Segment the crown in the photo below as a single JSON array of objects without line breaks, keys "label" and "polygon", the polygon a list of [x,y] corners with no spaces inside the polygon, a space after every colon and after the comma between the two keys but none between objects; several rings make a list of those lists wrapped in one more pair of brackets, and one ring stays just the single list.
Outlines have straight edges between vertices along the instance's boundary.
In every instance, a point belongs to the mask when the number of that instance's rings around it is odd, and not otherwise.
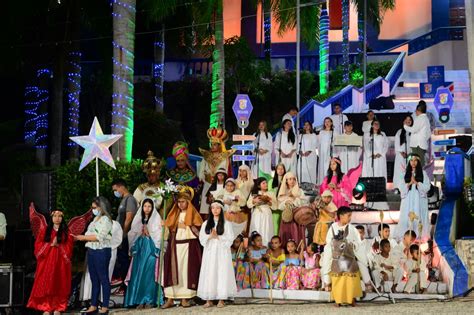
[{"label": "crown", "polygon": [[177,199],[185,199],[191,201],[194,197],[194,189],[188,186],[179,186],[178,188],[178,192]]},{"label": "crown", "polygon": [[228,137],[228,135],[225,129],[220,128],[222,127],[218,127],[216,128],[212,128],[208,129],[207,134],[208,138],[209,138],[211,143],[222,143],[226,141]]},{"label": "crown", "polygon": [[147,154],[147,158],[145,160],[142,165],[143,173],[144,171],[147,175],[152,174],[160,174],[160,171],[164,164],[164,161],[159,159],[155,157],[153,152],[150,149]]}]

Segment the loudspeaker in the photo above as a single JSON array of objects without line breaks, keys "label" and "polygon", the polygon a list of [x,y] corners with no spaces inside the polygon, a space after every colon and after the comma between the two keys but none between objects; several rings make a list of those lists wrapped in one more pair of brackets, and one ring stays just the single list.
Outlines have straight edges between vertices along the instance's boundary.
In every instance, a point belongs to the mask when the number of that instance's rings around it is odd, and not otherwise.
[{"label": "loudspeaker", "polygon": [[29,220],[29,206],[31,202],[34,202],[37,211],[44,214],[48,215],[53,207],[55,207],[55,194],[53,173],[48,171],[44,171],[40,172],[36,172],[26,173],[22,175],[22,216],[24,220]]},{"label": "loudspeaker", "polygon": [[388,109],[393,109],[395,108],[392,96],[381,96],[377,98],[370,101],[369,104],[369,109],[377,110]]},{"label": "loudspeaker", "polygon": [[0,307],[24,306],[24,267],[12,266],[10,263],[5,265],[0,265]]},{"label": "loudspeaker", "polygon": [[387,201],[386,192],[386,182],[385,177],[362,177],[358,179],[360,183],[361,182],[365,185],[366,189],[366,202],[376,202]]}]

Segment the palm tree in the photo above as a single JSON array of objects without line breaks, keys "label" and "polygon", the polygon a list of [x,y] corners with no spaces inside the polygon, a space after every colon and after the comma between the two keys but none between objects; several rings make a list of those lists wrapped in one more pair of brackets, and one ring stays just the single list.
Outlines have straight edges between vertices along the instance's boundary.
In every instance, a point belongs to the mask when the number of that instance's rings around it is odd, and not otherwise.
[{"label": "palm tree", "polygon": [[130,162],[132,158],[133,132],[134,126],[134,86],[133,82],[134,72],[135,17],[136,17],[136,0],[122,0],[118,1],[112,1],[113,29],[113,81],[112,104],[112,134],[123,134],[118,142],[120,145],[112,147],[113,156]]},{"label": "palm tree", "polygon": [[342,64],[343,68],[343,83],[349,83],[349,62],[350,64],[349,55],[350,51],[349,42],[349,6],[350,8],[349,0],[342,0],[342,32],[343,36],[342,47],[343,60]]},{"label": "palm tree", "polygon": [[319,29],[320,34],[319,49],[319,87],[319,94],[327,94],[329,89],[329,17],[326,3],[321,4],[321,9]]}]

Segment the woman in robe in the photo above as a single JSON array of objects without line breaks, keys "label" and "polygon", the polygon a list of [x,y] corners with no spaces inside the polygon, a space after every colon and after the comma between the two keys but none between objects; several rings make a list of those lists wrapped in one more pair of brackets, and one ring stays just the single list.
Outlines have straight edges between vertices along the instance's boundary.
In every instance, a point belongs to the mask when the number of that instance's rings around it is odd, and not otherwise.
[{"label": "woman in robe", "polygon": [[[74,238],[70,234],[68,228],[64,220],[63,213],[59,210],[54,210],[48,218],[47,223],[43,221],[37,232],[36,236],[34,253],[37,261],[37,266],[32,291],[26,307],[45,312],[42,314],[59,314],[67,310],[68,301],[71,289],[71,262]],[[32,214],[30,209],[30,219]],[[35,213],[39,216],[42,215]]]},{"label": "woman in robe", "polygon": [[297,145],[295,135],[292,128],[292,121],[287,119],[283,121],[282,129],[276,136],[274,144],[276,160],[279,163],[283,163],[287,171],[296,172],[296,157]]},{"label": "woman in robe", "polygon": [[181,307],[190,307],[188,300],[196,296],[196,292],[198,284],[201,261],[201,248],[198,237],[200,228],[202,224],[201,216],[192,203],[193,195],[193,190],[188,187],[184,187],[177,195],[177,200],[165,221],[164,225],[169,231],[168,245],[164,258],[163,283],[165,294],[167,301],[161,308],[165,309],[173,307],[175,299],[181,299]]},{"label": "woman in robe", "polygon": [[256,231],[261,235],[264,246],[268,246],[271,239],[274,235],[274,227],[272,217],[272,211],[277,208],[276,194],[268,189],[268,181],[263,177],[259,177],[256,181],[252,194],[248,200],[247,204],[248,208],[252,209],[250,227],[249,233]]},{"label": "woman in robe", "polygon": [[[277,196],[283,180],[283,178],[286,173],[286,169],[284,165],[285,164],[279,163],[275,168],[275,170],[273,178],[271,181],[270,190]],[[282,212],[277,203],[277,209],[275,209],[272,213],[274,229],[274,233],[278,233],[280,226],[281,218],[281,214]]]},{"label": "woman in robe", "polygon": [[224,300],[233,299],[237,292],[236,280],[234,273],[232,261],[231,246],[234,240],[233,230],[231,224],[224,219],[224,205],[219,199],[210,205],[212,216],[202,225],[199,236],[200,242],[204,249],[197,293],[198,297],[206,301],[205,308],[211,307],[213,304],[212,300],[218,300],[217,308],[224,308]]},{"label": "woman in robe", "polygon": [[[430,235],[430,228],[427,193],[430,190],[431,184],[430,180],[426,172],[422,169],[419,156],[415,154],[410,154],[408,163],[404,178],[405,184],[399,186],[401,196],[401,200],[399,220],[396,230],[395,237],[402,240],[404,233],[408,230],[414,230],[418,235],[418,229],[420,222],[422,225],[422,232],[420,236],[423,241],[426,241]],[[410,219],[411,215],[414,219],[412,223]],[[411,211],[414,213],[410,215]]]},{"label": "woman in robe", "polygon": [[253,187],[254,183],[253,179],[251,177],[251,171],[249,167],[245,164],[244,164],[239,167],[238,172],[238,176],[236,180],[237,189],[241,192],[245,201],[246,202],[248,198]]},{"label": "woman in robe", "polygon": [[318,145],[319,143],[318,150],[319,156],[318,173],[318,177],[317,184],[321,184],[323,181],[326,173],[329,166],[329,163],[333,155],[333,142],[335,138],[333,127],[333,123],[330,117],[326,117],[324,120],[324,128],[319,133]]},{"label": "woman in robe", "polygon": [[363,162],[362,177],[384,177],[387,181],[387,167],[386,156],[388,149],[388,140],[384,132],[381,131],[380,121],[374,120],[369,134],[364,134],[364,155]]},{"label": "woman in robe", "polygon": [[221,168],[217,170],[216,175],[213,181],[206,194],[206,203],[207,203],[209,207],[210,205],[216,198],[216,194],[222,190],[225,186],[225,183],[228,177],[226,170]]},{"label": "woman in robe", "polygon": [[[400,190],[399,186],[404,185],[404,177],[407,165],[408,156],[411,152],[410,143],[410,139],[411,133],[406,131],[403,127],[398,130],[395,136],[395,157],[393,177],[393,182],[394,188]],[[403,125],[413,126],[413,119],[411,115],[407,115],[404,120]]]},{"label": "woman in robe", "polygon": [[[295,175],[291,172],[287,172],[284,177],[279,191],[277,200],[279,204],[279,208],[287,212],[293,212],[294,209],[307,203],[303,190],[299,186]],[[283,216],[280,226],[279,234],[282,243],[282,247],[286,247],[286,244],[289,239],[293,239],[299,244],[301,240],[305,241],[305,235],[306,227],[298,224],[293,219],[288,222],[284,222],[285,216]]]},{"label": "woman in robe", "polygon": [[[160,215],[156,210],[152,199],[146,199],[142,202],[141,211],[137,212],[132,222],[131,229],[128,233],[128,238],[132,260],[126,280],[128,286],[125,297],[124,302],[125,307],[137,306],[137,309],[149,308],[158,304],[157,298],[158,292],[162,288],[158,284],[160,247],[162,228]],[[162,304],[162,300],[158,303]]]},{"label": "woman in robe", "polygon": [[225,217],[226,221],[230,222],[233,228],[234,235],[238,235],[246,230],[248,218],[247,214],[241,211],[241,207],[246,206],[246,201],[243,195],[240,190],[236,188],[236,179],[230,178],[226,180],[225,188],[216,194],[216,199],[222,200],[224,204]]},{"label": "woman in robe", "polygon": [[342,206],[349,206],[352,199],[352,186],[350,180],[341,170],[341,160],[336,157],[331,159],[329,167],[327,171],[327,175],[324,180],[320,187],[320,194],[327,190],[331,192],[333,196],[332,201],[336,206],[338,208]]},{"label": "woman in robe", "polygon": [[317,180],[317,162],[318,158],[316,152],[318,148],[318,139],[317,135],[313,131],[312,125],[308,120],[304,124],[304,133],[301,134],[300,139],[300,144],[301,158],[300,156],[297,172],[300,182],[305,183],[303,182],[309,183],[316,184]]},{"label": "woman in robe", "polygon": [[272,174],[271,163],[271,159],[273,147],[273,142],[272,135],[268,132],[267,123],[266,121],[259,121],[258,131],[254,134],[256,138],[254,142],[257,157],[252,167],[252,175],[255,179],[265,174]]}]

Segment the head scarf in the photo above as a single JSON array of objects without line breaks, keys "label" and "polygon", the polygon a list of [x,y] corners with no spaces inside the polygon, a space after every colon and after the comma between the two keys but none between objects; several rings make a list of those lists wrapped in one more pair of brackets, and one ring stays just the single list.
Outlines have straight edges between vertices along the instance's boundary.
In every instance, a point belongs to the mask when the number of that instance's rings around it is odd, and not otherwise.
[{"label": "head scarf", "polygon": [[191,201],[183,196],[184,197],[178,197],[170,212],[165,221],[165,226],[169,228],[172,231],[176,231],[178,225],[179,215],[181,211],[178,206],[177,199],[186,199],[188,204],[186,209],[186,213],[185,220],[184,224],[189,227],[196,226],[194,227],[199,227],[202,225],[203,221],[199,213],[193,205]]},{"label": "head scarf", "polygon": [[161,226],[161,218],[158,212],[155,207],[154,203],[152,199],[145,199],[141,204],[140,208],[135,215],[131,225],[131,228],[128,234],[128,240],[130,249],[142,233],[144,225],[142,222],[142,213],[145,202],[150,202],[152,205],[152,211],[148,220],[147,227],[149,233],[156,247],[160,249],[162,227]]},{"label": "head scarf", "polygon": [[[290,178],[295,178],[296,180],[296,176],[291,172],[287,172],[284,176],[282,180],[278,194],[278,197],[285,196],[289,195],[290,191],[289,187],[287,185],[287,179]],[[299,185],[297,179],[295,185],[291,190],[292,195],[295,197],[299,197],[300,195],[300,190]]]},{"label": "head scarf", "polygon": [[333,195],[331,191],[329,190],[325,190],[321,195],[321,197],[333,197]]}]

